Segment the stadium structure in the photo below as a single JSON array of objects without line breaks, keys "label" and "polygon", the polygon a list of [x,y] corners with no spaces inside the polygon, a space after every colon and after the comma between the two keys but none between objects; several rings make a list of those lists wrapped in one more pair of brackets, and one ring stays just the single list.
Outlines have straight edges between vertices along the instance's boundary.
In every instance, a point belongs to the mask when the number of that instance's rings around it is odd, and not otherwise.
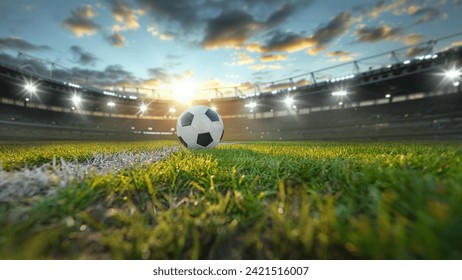
[{"label": "stadium structure", "polygon": [[[446,37],[412,46],[279,80],[256,84],[251,88],[221,88],[205,90],[204,98],[193,103],[216,108],[222,117],[225,127],[224,140],[283,140],[416,139],[462,139],[462,98],[461,89],[462,47],[456,47],[435,52],[435,46]],[[95,139],[174,139],[176,119],[187,106],[178,103],[167,94],[151,89],[113,87],[105,88],[92,85],[89,77],[70,75],[69,71],[59,70],[56,64],[50,62],[49,69],[42,67],[47,63],[18,51],[16,59],[0,60],[0,139],[64,140]],[[410,47],[420,47],[421,55],[410,58],[403,55]],[[10,57],[2,50],[1,57]]]}]

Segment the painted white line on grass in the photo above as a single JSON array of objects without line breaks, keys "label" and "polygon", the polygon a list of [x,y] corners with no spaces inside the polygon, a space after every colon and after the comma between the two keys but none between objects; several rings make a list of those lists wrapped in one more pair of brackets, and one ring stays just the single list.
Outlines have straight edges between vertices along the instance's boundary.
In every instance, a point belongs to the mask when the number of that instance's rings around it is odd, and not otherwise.
[{"label": "painted white line on grass", "polygon": [[112,173],[117,173],[124,169],[129,169],[142,166],[147,166],[167,157],[181,149],[180,145],[171,147],[165,147],[157,151],[136,153],[130,152],[124,152],[112,154],[99,154],[82,162],[74,161],[66,161],[62,159],[58,160],[54,159],[53,162],[42,165],[38,167],[26,168],[16,171],[5,172],[0,165],[0,202],[7,201],[21,200],[39,195],[49,196],[55,193],[61,188],[66,188],[73,182],[80,182],[85,178],[92,175],[100,175]]}]

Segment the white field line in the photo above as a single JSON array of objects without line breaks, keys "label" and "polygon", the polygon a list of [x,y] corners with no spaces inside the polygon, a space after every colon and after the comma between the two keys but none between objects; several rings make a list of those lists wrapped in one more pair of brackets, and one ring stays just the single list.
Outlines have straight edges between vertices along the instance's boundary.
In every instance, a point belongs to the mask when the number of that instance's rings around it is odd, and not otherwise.
[{"label": "white field line", "polygon": [[20,170],[7,172],[2,169],[0,164],[0,202],[5,201],[15,201],[39,195],[49,196],[55,193],[61,188],[65,188],[69,186],[74,182],[82,182],[87,176],[96,175],[101,175],[111,173],[117,173],[124,169],[128,169],[141,166],[147,166],[167,157],[181,149],[179,145],[171,147],[166,147],[156,151],[135,153],[131,152],[124,152],[112,154],[99,154],[82,162],[74,161],[56,160],[54,158],[52,162],[37,167],[29,168],[24,168]]}]

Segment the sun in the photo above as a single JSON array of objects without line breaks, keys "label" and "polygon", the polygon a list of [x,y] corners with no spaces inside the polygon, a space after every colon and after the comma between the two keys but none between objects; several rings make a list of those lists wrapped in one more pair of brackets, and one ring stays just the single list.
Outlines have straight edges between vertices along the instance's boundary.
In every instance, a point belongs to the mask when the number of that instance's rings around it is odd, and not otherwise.
[{"label": "sun", "polygon": [[173,84],[172,91],[173,96],[176,101],[180,103],[186,104],[190,104],[193,100],[196,87],[195,83],[192,80],[188,79],[181,79],[183,80],[179,80]]}]

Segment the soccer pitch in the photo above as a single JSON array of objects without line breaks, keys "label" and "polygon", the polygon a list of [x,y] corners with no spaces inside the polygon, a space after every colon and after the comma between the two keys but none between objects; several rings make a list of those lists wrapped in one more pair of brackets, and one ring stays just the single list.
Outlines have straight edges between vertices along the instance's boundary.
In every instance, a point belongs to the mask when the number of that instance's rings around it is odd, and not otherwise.
[{"label": "soccer pitch", "polygon": [[0,259],[462,259],[462,145],[458,142],[343,143],[323,142],[257,142],[225,144],[211,150],[187,150],[174,141],[154,141],[150,142],[92,142],[24,144],[0,143]]}]

